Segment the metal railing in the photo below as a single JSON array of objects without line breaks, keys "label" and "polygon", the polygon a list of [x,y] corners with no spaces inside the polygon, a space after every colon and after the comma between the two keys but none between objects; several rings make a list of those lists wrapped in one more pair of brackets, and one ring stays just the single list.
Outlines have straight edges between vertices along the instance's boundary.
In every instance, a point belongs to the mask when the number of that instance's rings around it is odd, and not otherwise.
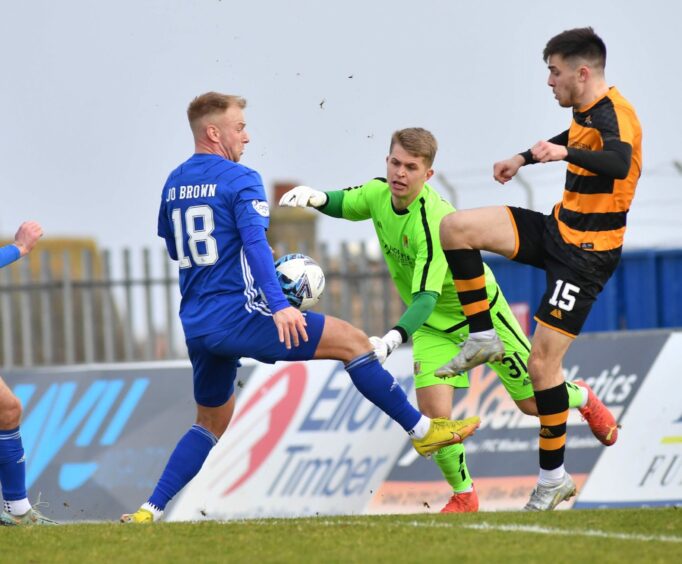
[{"label": "metal railing", "polygon": [[[177,264],[168,259],[165,249],[133,251],[126,249],[119,253],[83,249],[76,252],[71,249],[61,252],[35,252],[22,260],[0,270],[0,364],[3,368],[102,362],[106,363],[186,358],[186,352],[178,312],[180,298],[177,277]],[[396,322],[404,308],[394,288],[384,262],[370,258],[363,244],[352,252],[349,245],[342,243],[339,254],[331,256],[325,244],[308,253],[319,262],[325,273],[326,288],[316,310],[345,319],[371,334],[382,334]],[[277,256],[286,251],[278,248]]]}]

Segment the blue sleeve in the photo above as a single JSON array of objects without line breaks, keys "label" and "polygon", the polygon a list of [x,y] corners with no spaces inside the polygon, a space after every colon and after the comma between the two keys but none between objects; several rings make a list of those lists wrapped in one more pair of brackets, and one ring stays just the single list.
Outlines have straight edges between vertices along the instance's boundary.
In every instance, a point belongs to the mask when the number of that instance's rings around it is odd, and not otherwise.
[{"label": "blue sleeve", "polygon": [[269,226],[269,207],[260,175],[257,172],[249,170],[248,172],[234,179],[230,184],[231,192],[234,192],[234,211],[237,228],[240,230],[249,226],[257,226],[266,230]]},{"label": "blue sleeve", "polygon": [[265,295],[269,308],[273,314],[280,310],[290,306],[284,295],[277,279],[271,251],[266,239],[264,229],[256,226],[247,226],[239,229],[242,240],[247,261],[254,279]]},{"label": "blue sleeve", "polygon": [[170,238],[164,238],[164,240],[169,257],[176,262],[178,260],[176,244],[174,239]]},{"label": "blue sleeve", "polygon": [[6,266],[11,263],[17,260],[21,257],[21,254],[18,247],[13,244],[11,244],[0,248],[0,268]]},{"label": "blue sleeve", "polygon": [[164,190],[158,216],[157,232],[158,236],[163,238],[169,255],[172,260],[178,260],[176,245],[173,230],[170,225],[167,214],[166,206],[163,195],[165,195],[165,188]]}]

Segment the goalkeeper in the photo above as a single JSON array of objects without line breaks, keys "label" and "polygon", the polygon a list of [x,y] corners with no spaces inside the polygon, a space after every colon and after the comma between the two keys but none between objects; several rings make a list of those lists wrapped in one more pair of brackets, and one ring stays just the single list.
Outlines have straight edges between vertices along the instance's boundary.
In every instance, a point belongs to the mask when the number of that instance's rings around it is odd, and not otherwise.
[{"label": "goalkeeper", "polygon": [[[323,192],[304,186],[297,186],[283,195],[278,205],[290,207],[313,207],[330,216],[356,221],[371,219],[391,276],[407,309],[395,326],[383,336],[370,339],[381,362],[411,336],[413,340],[414,374],[419,409],[428,417],[450,417],[455,389],[469,387],[467,373],[437,378],[434,371],[455,356],[468,334],[468,322],[458,298],[439,239],[439,225],[442,218],[455,210],[427,182],[433,175],[432,165],[437,151],[437,142],[430,132],[421,128],[408,128],[393,133],[387,160],[387,178],[376,178],[363,185],[343,190]],[[537,416],[537,408],[527,366],[530,344],[512,313],[491,270],[485,265],[486,288],[495,329],[504,343],[505,351],[488,364],[497,374],[511,397],[523,413]],[[478,499],[466,462],[464,444],[455,444],[440,449],[433,457],[454,492],[442,513],[478,511]],[[586,384],[567,382],[570,407],[579,408],[597,438],[606,445],[610,424],[616,424],[609,411]]]}]

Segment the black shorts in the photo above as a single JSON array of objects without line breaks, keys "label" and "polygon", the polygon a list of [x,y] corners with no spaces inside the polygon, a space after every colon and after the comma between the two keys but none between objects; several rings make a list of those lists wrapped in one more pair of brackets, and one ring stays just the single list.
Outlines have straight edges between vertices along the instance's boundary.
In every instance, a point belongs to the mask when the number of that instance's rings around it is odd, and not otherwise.
[{"label": "black shorts", "polygon": [[514,261],[543,269],[546,273],[546,291],[534,316],[537,322],[550,327],[573,338],[579,334],[597,297],[617,266],[620,258],[620,249],[606,252],[585,251],[564,242],[559,233],[553,216],[517,207],[509,207],[517,238],[515,255],[511,257]]}]

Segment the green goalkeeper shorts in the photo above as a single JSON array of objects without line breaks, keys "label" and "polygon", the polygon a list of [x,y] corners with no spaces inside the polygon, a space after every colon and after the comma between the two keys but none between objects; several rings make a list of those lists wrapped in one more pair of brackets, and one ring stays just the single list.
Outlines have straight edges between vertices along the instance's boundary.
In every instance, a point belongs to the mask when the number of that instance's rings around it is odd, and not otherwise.
[{"label": "green goalkeeper shorts", "polygon": [[[486,364],[497,374],[513,401],[533,397],[533,390],[527,367],[527,362],[530,350],[530,344],[502,293],[499,289],[491,307],[491,316],[495,330],[505,346],[505,356],[501,362],[494,362]],[[465,388],[469,386],[468,374],[461,374],[446,378],[435,377],[435,370],[447,363],[460,352],[459,346],[468,338],[468,326],[465,322],[461,329],[449,332],[440,330],[424,325],[412,335],[415,387],[421,388],[439,384],[447,384],[457,388]]]}]

